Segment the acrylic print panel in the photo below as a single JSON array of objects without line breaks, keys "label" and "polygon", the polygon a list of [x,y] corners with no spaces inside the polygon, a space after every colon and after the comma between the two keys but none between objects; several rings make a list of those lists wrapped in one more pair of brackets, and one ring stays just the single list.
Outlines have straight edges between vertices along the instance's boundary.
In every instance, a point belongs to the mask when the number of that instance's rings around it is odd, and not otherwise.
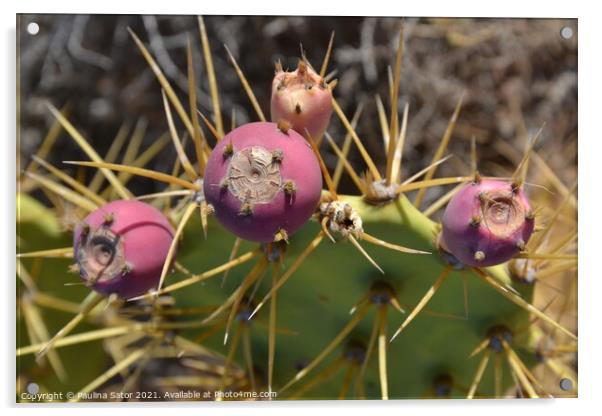
[{"label": "acrylic print panel", "polygon": [[515,19],[70,15],[18,15],[18,58],[17,387],[17,402],[126,401],[576,397],[577,393],[577,193],[577,21],[568,19]]}]

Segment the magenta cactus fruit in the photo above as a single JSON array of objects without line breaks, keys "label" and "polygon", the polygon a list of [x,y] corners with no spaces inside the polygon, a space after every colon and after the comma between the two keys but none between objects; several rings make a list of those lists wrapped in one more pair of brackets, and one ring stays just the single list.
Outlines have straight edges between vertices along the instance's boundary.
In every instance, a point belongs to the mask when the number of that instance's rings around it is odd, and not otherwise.
[{"label": "magenta cactus fruit", "polygon": [[132,200],[117,200],[109,203],[92,212],[76,228],[74,234],[74,255],[81,278],[94,290],[105,295],[115,294],[124,299],[139,296],[156,287],[159,282],[163,266],[174,237],[174,230],[163,214],[155,208],[143,202]]},{"label": "magenta cactus fruit", "polygon": [[319,140],[324,133],[329,123],[332,113],[332,95],[331,86],[326,83],[323,78],[312,69],[306,62],[301,60],[296,71],[286,73],[278,63],[276,73],[272,83],[271,108],[271,118],[273,122],[287,121],[293,129],[305,137],[309,134],[315,140]]},{"label": "magenta cactus fruit", "polygon": [[315,211],[321,196],[322,178],[319,164],[313,150],[301,135],[283,125],[269,122],[256,122],[240,126],[226,135],[214,148],[207,163],[204,181],[204,192],[207,202],[213,206],[216,217],[227,229],[241,238],[262,243],[285,240],[305,223]]},{"label": "magenta cactus fruit", "polygon": [[482,179],[466,185],[452,198],[444,212],[440,242],[441,247],[452,254],[460,261],[469,266],[482,267],[495,265],[508,261],[524,248],[534,229],[534,217],[528,200],[522,189],[508,182],[500,180],[486,180]]}]

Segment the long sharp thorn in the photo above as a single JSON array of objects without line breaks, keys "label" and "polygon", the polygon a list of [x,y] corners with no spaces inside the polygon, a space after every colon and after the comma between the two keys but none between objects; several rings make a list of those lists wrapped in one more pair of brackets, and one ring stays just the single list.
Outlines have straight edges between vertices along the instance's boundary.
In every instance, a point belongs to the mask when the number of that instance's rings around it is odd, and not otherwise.
[{"label": "long sharp thorn", "polygon": [[86,394],[91,392],[103,385],[103,384],[141,358],[148,352],[148,347],[146,348],[141,348],[137,349],[98,377],[83,388],[69,401],[71,402],[75,402],[79,401],[81,397],[85,397]]},{"label": "long sharp thorn", "polygon": [[449,155],[441,159],[421,170],[409,178],[402,182],[401,183],[400,185],[405,185],[409,184],[413,182],[420,177],[425,174],[430,170],[450,159],[453,155]]},{"label": "long sharp thorn", "polygon": [[385,274],[383,270],[370,256],[365,250],[359,243],[355,237],[349,233],[348,238],[349,240],[364,257],[377,269],[383,274]]},{"label": "long sharp thorn", "polygon": [[219,91],[216,78],[211,51],[203,17],[199,16],[198,18],[199,28],[203,52],[207,73],[209,83],[215,122],[217,130],[222,137],[224,133],[223,124],[219,96]]},{"label": "long sharp thorn", "polygon": [[44,250],[22,253],[17,253],[17,258],[73,258],[73,247],[66,247],[63,248]]},{"label": "long sharp thorn", "polygon": [[504,348],[507,360],[514,373],[518,378],[522,386],[526,391],[530,398],[538,398],[539,396],[535,390],[520,366],[516,361],[515,357],[510,353],[510,348],[505,340],[502,340],[502,344]]},{"label": "long sharp thorn", "polygon": [[195,181],[198,176],[191,164],[185,152],[179,137],[177,133],[168,101],[164,90],[162,90],[162,95],[163,99],[164,109],[168,123],[169,128],[174,146],[175,149],[181,164],[184,170],[191,181]]},{"label": "long sharp thorn", "polygon": [[469,355],[469,358],[471,358],[475,356],[484,350],[488,347],[490,342],[489,338],[485,338],[483,341],[482,340]]},{"label": "long sharp thorn", "polygon": [[[328,132],[326,132],[325,136],[331,147],[335,152],[339,159],[340,166],[345,168],[351,178],[359,191],[363,194],[365,193],[364,188],[362,181],[357,173],[353,167],[349,162],[346,155],[343,150],[340,150]],[[333,178],[333,182],[335,190],[338,186],[340,180],[341,174],[337,176],[337,172],[342,172],[342,170],[339,171],[335,170],[335,175]],[[337,164],[337,169],[339,166]]]},{"label": "long sharp thorn", "polygon": [[[269,329],[268,330],[268,390],[271,394],[272,391],[275,353],[276,331],[277,319],[276,318],[277,308],[277,293],[274,293],[270,301]],[[273,265],[272,276],[272,287],[276,286],[280,269],[280,265],[277,263]]]},{"label": "long sharp thorn", "polygon": [[99,206],[106,204],[106,200],[101,197],[96,193],[91,191],[88,187],[81,183],[77,181],[65,173],[61,171],[49,163],[41,159],[34,155],[32,156],[33,160],[46,169],[56,177],[64,182],[72,188]]},{"label": "long sharp thorn", "polygon": [[170,101],[176,110],[186,128],[191,136],[194,136],[194,131],[190,120],[187,113],[172,87],[160,68],[145,46],[132,29],[128,27],[128,31],[134,40],[139,49],[164,90],[165,90]]},{"label": "long sharp thorn", "polygon": [[244,74],[237,63],[235,59],[226,45],[224,45],[231,63],[233,65],[241,83],[258,117],[262,121],[266,121],[264,114]]},{"label": "long sharp thorn", "polygon": [[409,104],[407,103],[405,104],[403,113],[402,122],[400,133],[398,138],[393,157],[392,170],[391,177],[392,183],[399,183],[401,180],[401,171],[403,155],[403,149],[406,137],[408,120]]},{"label": "long sharp thorn", "polygon": [[267,261],[265,257],[262,257],[256,265],[245,278],[233,295],[232,304],[226,325],[224,340],[224,346],[227,342],[228,336],[231,325],[234,319],[239,312],[239,308],[246,292],[254,282],[262,276],[267,266]]},{"label": "long sharp thorn", "polygon": [[[243,240],[242,239],[237,237],[234,242],[232,249],[230,253],[228,261],[232,261],[234,259],[238,252],[241,244]],[[224,272],[220,286],[221,288],[224,285],[229,273],[229,269]]]},{"label": "long sharp thorn", "polygon": [[381,133],[383,137],[383,141],[384,147],[386,152],[389,146],[390,139],[389,134],[389,127],[387,117],[382,100],[379,94],[375,94],[375,98]]},{"label": "long sharp thorn", "polygon": [[98,205],[86,197],[44,176],[34,173],[24,172],[26,176],[32,179],[46,189],[79,207],[86,211],[93,211],[97,209]]},{"label": "long sharp thorn", "polygon": [[80,312],[76,315],[60,330],[36,353],[36,359],[38,360],[46,354],[53,347],[56,342],[67,335],[88,315],[90,311],[104,299],[102,296],[95,292],[91,292],[82,302],[80,308]]},{"label": "long sharp thorn", "polygon": [[[450,119],[447,127],[439,145],[432,160],[432,164],[433,163],[440,159],[443,155],[448,145],[454,130],[460,111],[464,97],[464,93],[463,92]],[[414,205],[419,209],[423,201],[425,195],[426,189],[420,189],[415,198]],[[432,179],[436,171],[436,167],[426,174],[425,180],[429,180]]]},{"label": "long sharp thorn", "polygon": [[155,292],[157,297],[159,292],[161,289],[165,278],[172,264],[172,261],[174,258],[176,248],[179,242],[179,239],[183,232],[184,228],[188,222],[192,215],[196,209],[196,204],[192,203],[187,206],[178,225],[174,235],[161,271],[160,279]]},{"label": "long sharp thorn", "polygon": [[241,329],[242,333],[242,345],[243,353],[247,366],[247,370],[251,388],[252,393],[256,391],[255,373],[254,369],[251,342],[250,333],[250,329],[248,325],[243,325]]},{"label": "long sharp thorn", "polygon": [[405,329],[420,312],[426,305],[434,295],[448,276],[452,269],[451,266],[446,266],[441,273],[437,279],[425,294],[420,301],[408,316],[395,333],[391,338],[390,341],[391,342]]},{"label": "long sharp thorn", "polygon": [[218,142],[223,138],[223,135],[219,133],[214,125],[207,118],[201,111],[197,109],[197,113],[202,119],[208,129]]},{"label": "long sharp thorn", "polygon": [[340,344],[343,340],[358,324],[364,317],[367,314],[370,304],[366,302],[359,307],[357,312],[339,333],[320,353],[316,358],[293,377],[279,392],[282,393],[308,374],[313,369],[332,351]]},{"label": "long sharp thorn", "polygon": [[490,351],[486,351],[480,361],[472,383],[470,387],[469,391],[467,395],[467,399],[473,399],[479,384],[481,380],[488,363],[490,356]]},{"label": "long sharp thorn", "polygon": [[344,400],[347,396],[348,391],[350,386],[353,379],[353,376],[357,367],[356,366],[352,364],[348,364],[348,368],[343,377],[341,388],[338,398],[340,400]]},{"label": "long sharp thorn", "polygon": [[538,309],[518,295],[510,291],[493,278],[477,267],[473,269],[478,277],[505,297],[526,311],[532,313],[543,321],[558,329],[573,339],[577,341],[577,336],[560,324]]},{"label": "long sharp thorn", "polygon": [[333,96],[332,103],[333,107],[338,116],[352,138],[367,165],[369,170],[376,181],[382,180],[382,177],[373,161],[360,139],[342,110]]},{"label": "long sharp thorn", "polygon": [[500,398],[502,395],[502,375],[503,377],[502,370],[502,358],[500,354],[496,354],[494,357],[494,392],[495,398]]},{"label": "long sharp thorn", "polygon": [[320,77],[324,78],[325,75],[327,70],[328,65],[332,50],[334,40],[335,32],[333,31],[332,30],[328,45],[326,53],[324,57],[320,71]]},{"label": "long sharp thorn", "polygon": [[512,176],[511,182],[519,185],[519,186],[523,184],[526,178],[527,172],[527,164],[533,150],[533,149],[545,126],[544,122],[535,135],[533,139],[529,142],[524,154],[521,160],[517,166]]},{"label": "long sharp thorn", "polygon": [[311,135],[306,128],[305,132],[309,142],[315,155],[318,161],[325,181],[327,185],[329,191],[334,200],[338,199],[338,197],[334,183],[326,165],[321,155],[318,147],[316,143]]},{"label": "long sharp thorn", "polygon": [[303,262],[307,257],[320,243],[324,237],[323,231],[321,231],[304,250],[303,252],[299,254],[293,263],[290,267],[280,278],[275,286],[271,288],[271,289],[258,304],[251,314],[249,318],[250,320],[256,314],[270,297],[286,283],[296,270],[300,267]]},{"label": "long sharp thorn", "polygon": [[[428,179],[403,185],[399,185],[397,189],[397,193],[406,192],[418,189],[419,190],[424,190],[430,187],[452,184],[463,183],[470,181],[473,179],[471,176],[465,176],[461,177],[452,177],[446,178]],[[431,172],[434,170],[430,170],[427,174]]]},{"label": "long sharp thorn", "polygon": [[393,80],[393,85],[390,98],[391,102],[390,127],[389,134],[390,139],[388,144],[387,155],[386,180],[386,184],[390,185],[393,178],[392,176],[393,162],[398,136],[398,110],[399,92],[401,73],[401,66],[402,62],[404,45],[403,30],[403,25],[401,26],[398,41],[399,42],[397,50]]},{"label": "long sharp thorn", "polygon": [[[78,145],[86,154],[91,159],[96,162],[102,162],[102,159],[94,149],[88,142],[66,118],[49,102],[46,104],[51,112]],[[132,195],[111,171],[104,169],[102,172],[115,189],[122,199],[131,199]]]},{"label": "long sharp thorn", "polygon": [[[352,140],[351,135],[347,132],[344,139],[340,154],[337,151],[337,156],[339,157],[333,176],[333,181],[337,189],[345,166],[343,161],[347,160],[348,154],[350,150]],[[363,110],[363,105],[364,104],[360,103],[357,108],[352,118],[351,123],[352,128],[355,129]]]},{"label": "long sharp thorn", "polygon": [[189,97],[190,117],[192,121],[193,133],[193,140],[195,148],[195,152],[198,164],[198,175],[202,176],[204,172],[205,162],[205,152],[206,140],[200,127],[197,110],[197,95],[195,74],[192,53],[192,49],[190,37],[187,38],[187,59],[188,81]]},{"label": "long sharp thorn", "polygon": [[135,175],[146,177],[170,184],[181,186],[181,187],[197,191],[199,190],[199,186],[190,182],[167,174],[133,166],[127,166],[118,164],[98,162],[72,161],[65,161],[62,163],[107,169],[118,171],[128,172]]},{"label": "long sharp thorn", "polygon": [[436,212],[449,202],[453,197],[465,184],[461,183],[455,187],[437,200],[433,204],[423,211],[423,214],[428,217],[432,216]]},{"label": "long sharp thorn", "polygon": [[291,393],[288,397],[289,400],[293,400],[303,396],[307,392],[321,383],[331,378],[341,367],[345,362],[344,357],[339,357],[329,364],[323,369],[318,372],[312,379],[293,393]]},{"label": "long sharp thorn", "polygon": [[362,240],[372,244],[391,249],[400,252],[404,253],[419,254],[432,254],[432,253],[424,251],[413,249],[407,248],[399,245],[393,244],[377,238],[365,232],[363,232],[361,238]]},{"label": "long sharp thorn", "polygon": [[[159,295],[172,292],[174,291],[208,279],[222,273],[226,270],[237,266],[244,263],[261,254],[261,251],[257,249],[246,253],[233,260],[222,265],[200,274],[194,275],[182,281],[167,286],[160,291]],[[136,300],[150,298],[155,296],[154,292],[134,298],[129,300]]]},{"label": "long sharp thorn", "polygon": [[356,383],[356,390],[359,397],[364,399],[363,394],[364,396],[363,388],[364,376],[373,351],[376,344],[377,339],[379,336],[379,319],[375,319],[373,323],[371,334],[365,352],[364,359],[358,372]]},{"label": "long sharp thorn", "polygon": [[386,316],[387,311],[386,307],[381,307],[378,312],[379,329],[378,338],[379,373],[379,378],[381,390],[381,400],[388,400],[388,389],[387,366],[387,357],[386,353],[387,345],[386,333],[387,315]]}]

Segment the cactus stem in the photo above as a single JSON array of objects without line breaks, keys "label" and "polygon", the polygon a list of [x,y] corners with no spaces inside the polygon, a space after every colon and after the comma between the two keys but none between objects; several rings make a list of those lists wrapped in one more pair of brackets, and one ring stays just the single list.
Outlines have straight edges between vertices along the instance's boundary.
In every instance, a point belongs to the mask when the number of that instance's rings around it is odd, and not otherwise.
[{"label": "cactus stem", "polygon": [[504,286],[479,268],[473,268],[473,269],[478,277],[505,297],[526,311],[532,313],[543,321],[551,325],[555,328],[561,331],[573,339],[577,341],[577,336],[543,312],[536,308],[517,294],[509,290]]},{"label": "cactus stem", "polygon": [[248,318],[251,319],[258,312],[268,299],[282,287],[310,254],[320,244],[325,234],[321,231],[317,235],[302,252],[298,255],[293,263],[281,277],[278,281],[257,305]]},{"label": "cactus stem", "polygon": [[491,352],[489,350],[485,352],[478,365],[477,370],[474,377],[473,382],[472,382],[467,395],[467,399],[473,399],[479,384],[489,361],[490,356]]},{"label": "cactus stem", "polygon": [[439,276],[412,311],[390,339],[390,343],[403,331],[422,310],[434,295],[441,286],[448,276],[452,269],[449,265],[444,268]]}]

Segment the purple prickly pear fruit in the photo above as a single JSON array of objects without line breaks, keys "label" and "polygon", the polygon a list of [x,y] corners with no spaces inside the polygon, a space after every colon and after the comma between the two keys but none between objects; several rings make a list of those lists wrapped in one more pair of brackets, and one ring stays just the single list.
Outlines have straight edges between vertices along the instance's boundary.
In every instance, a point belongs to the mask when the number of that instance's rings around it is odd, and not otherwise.
[{"label": "purple prickly pear fruit", "polygon": [[452,199],[446,207],[443,217],[440,243],[443,249],[451,253],[463,263],[470,266],[481,267],[491,266],[508,261],[524,248],[534,229],[534,217],[528,199],[522,190],[508,182],[499,180],[481,180],[465,185]]},{"label": "purple prickly pear fruit", "polygon": [[216,217],[229,231],[244,239],[263,243],[285,240],[302,226],[313,215],[321,196],[322,178],[320,167],[311,147],[302,136],[288,127],[285,123],[255,122],[240,126],[226,135],[214,148],[207,162],[204,180],[204,192],[207,202],[213,206]]},{"label": "purple prickly pear fruit", "polygon": [[94,290],[105,295],[114,294],[126,299],[144,294],[158,285],[165,260],[174,237],[174,230],[163,214],[153,207],[143,202],[132,200],[117,200],[109,203],[92,212],[76,228],[74,234],[74,256],[76,260],[76,266],[82,279]]},{"label": "purple prickly pear fruit", "polygon": [[293,129],[305,137],[308,131],[314,140],[319,140],[324,133],[329,123],[332,113],[332,95],[331,86],[326,83],[323,78],[304,62],[301,60],[296,70],[292,72],[285,72],[279,64],[272,84],[271,107],[271,118],[273,122],[287,121]]}]

